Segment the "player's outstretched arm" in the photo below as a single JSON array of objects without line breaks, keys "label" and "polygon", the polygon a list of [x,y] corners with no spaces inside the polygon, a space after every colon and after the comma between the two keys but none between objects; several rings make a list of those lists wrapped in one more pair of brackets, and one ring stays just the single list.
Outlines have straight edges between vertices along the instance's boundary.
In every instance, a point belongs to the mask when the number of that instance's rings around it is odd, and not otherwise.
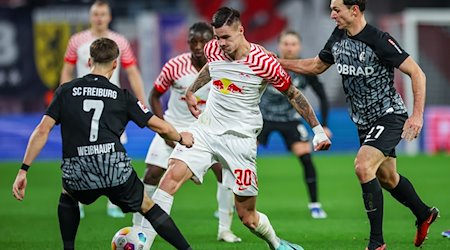
[{"label": "player's outstretched arm", "polygon": [[147,125],[148,127],[157,133],[163,138],[167,140],[169,140],[177,142],[187,147],[192,147],[192,146],[194,142],[192,134],[189,132],[180,132],[180,133],[169,123],[165,121],[154,115],[148,120]]},{"label": "player's outstretched arm", "polygon": [[315,58],[301,59],[283,59],[279,58],[277,59],[281,65],[285,70],[291,71],[299,74],[310,75],[317,75],[322,73],[327,70],[330,66],[330,65],[324,62],[317,56]]},{"label": "player's outstretched arm", "polygon": [[302,93],[295,86],[291,84],[287,90],[283,92],[287,97],[292,105],[297,111],[307,122],[311,127],[315,135],[313,141],[314,146],[314,150],[327,150],[331,146],[331,142],[327,136],[324,130],[318,121],[317,117],[312,107],[308,101]]},{"label": "player's outstretched arm", "polygon": [[201,69],[197,78],[196,79],[189,87],[186,91],[186,102],[191,113],[194,117],[198,118],[201,112],[197,105],[197,100],[194,95],[195,92],[202,87],[208,83],[211,79],[208,64],[204,64],[206,65]]},{"label": "player's outstretched arm", "polygon": [[407,141],[411,141],[416,138],[420,134],[423,124],[423,117],[425,101],[426,91],[426,77],[424,73],[418,64],[409,56],[404,62],[400,64],[399,69],[404,73],[410,76],[411,80],[414,99],[413,110],[412,114],[406,121],[403,128],[403,132],[401,137],[407,140]]},{"label": "player's outstretched arm", "polygon": [[39,154],[46,143],[48,139],[48,135],[54,126],[56,122],[54,119],[47,115],[44,115],[40,123],[36,127],[30,137],[26,150],[23,161],[22,167],[19,171],[13,184],[12,191],[15,198],[21,201],[25,195],[25,190],[27,185],[27,181],[26,177],[28,168]]}]

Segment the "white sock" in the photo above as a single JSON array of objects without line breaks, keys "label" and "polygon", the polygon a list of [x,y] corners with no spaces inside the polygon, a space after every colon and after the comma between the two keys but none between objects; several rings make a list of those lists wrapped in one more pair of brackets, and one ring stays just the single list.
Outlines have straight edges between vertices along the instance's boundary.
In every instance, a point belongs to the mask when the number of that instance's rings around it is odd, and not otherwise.
[{"label": "white sock", "polygon": [[[146,221],[142,215],[138,212],[137,212],[133,214],[133,218],[132,221],[134,226],[138,226],[140,227],[142,225],[143,221]],[[157,187],[156,185],[149,185],[144,183],[144,191],[147,195],[148,197],[152,197]]]},{"label": "white sock", "polygon": [[223,184],[218,182],[217,185],[217,197],[219,216],[219,225],[218,230],[219,234],[224,231],[231,231],[231,227],[233,216],[234,195],[231,189],[227,188]]},{"label": "white sock", "polygon": [[[173,204],[173,196],[162,190],[158,188],[154,193],[152,197],[152,200],[157,204],[168,214],[170,214],[171,208]],[[151,247],[157,235],[156,231],[154,229],[148,221],[144,219],[142,224],[143,230],[146,234],[148,238],[149,245],[151,249]]]},{"label": "white sock", "polygon": [[114,204],[108,199],[107,206],[108,209],[112,208],[116,208],[117,206]]},{"label": "white sock", "polygon": [[161,189],[157,188],[152,197],[153,201],[157,204],[168,214],[170,214],[173,203],[174,197]]},{"label": "white sock", "polygon": [[261,238],[269,244],[270,249],[275,250],[273,249],[277,249],[280,245],[280,240],[276,235],[274,230],[267,216],[264,214],[257,211],[257,212],[259,216],[259,222],[257,227],[253,230],[250,231],[254,233],[254,234]]}]

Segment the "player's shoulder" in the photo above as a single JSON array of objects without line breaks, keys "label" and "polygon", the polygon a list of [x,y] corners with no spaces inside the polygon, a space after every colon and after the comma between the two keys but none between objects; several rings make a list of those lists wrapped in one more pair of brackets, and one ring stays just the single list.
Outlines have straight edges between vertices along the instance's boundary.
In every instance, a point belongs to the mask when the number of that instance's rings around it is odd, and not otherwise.
[{"label": "player's shoulder", "polygon": [[215,47],[220,47],[217,39],[212,39],[206,43],[204,47],[206,48]]},{"label": "player's shoulder", "polygon": [[115,31],[111,30],[109,30],[108,33],[108,37],[114,41],[120,46],[122,46],[129,43],[128,39],[123,35]]},{"label": "player's shoulder", "polygon": [[186,52],[184,53],[183,53],[179,55],[173,57],[168,60],[168,63],[183,62],[190,62],[191,54],[192,53]]},{"label": "player's shoulder", "polygon": [[247,58],[247,62],[253,62],[258,63],[258,64],[262,62],[266,63],[270,62],[269,63],[275,62],[277,61],[275,57],[268,52],[263,46],[255,43],[250,43],[250,50],[249,54]]},{"label": "player's shoulder", "polygon": [[191,53],[186,52],[171,58],[165,64],[163,68],[169,68],[174,69],[172,68],[179,69],[183,69],[191,66]]},{"label": "player's shoulder", "polygon": [[88,29],[76,33],[71,36],[70,40],[75,43],[80,44],[86,42],[93,39],[91,38],[93,37],[91,31]]},{"label": "player's shoulder", "polygon": [[343,39],[344,38],[346,33],[345,29],[340,29],[336,26],[333,31],[330,37],[330,39],[335,40],[333,41],[338,41]]},{"label": "player's shoulder", "polygon": [[68,91],[72,91],[70,90],[74,87],[82,86],[84,81],[83,78],[75,78],[68,82],[62,84],[56,89],[55,93],[58,94],[62,94],[67,92]]}]

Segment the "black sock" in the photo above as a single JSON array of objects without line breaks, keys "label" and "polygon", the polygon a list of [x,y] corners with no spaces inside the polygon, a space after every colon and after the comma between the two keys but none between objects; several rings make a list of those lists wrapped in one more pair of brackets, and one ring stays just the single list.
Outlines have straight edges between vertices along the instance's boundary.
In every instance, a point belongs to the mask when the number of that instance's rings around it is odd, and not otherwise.
[{"label": "black sock", "polygon": [[395,199],[410,209],[416,217],[419,222],[424,221],[428,217],[429,213],[429,207],[425,204],[423,202],[418,195],[410,181],[407,178],[400,175],[400,179],[398,184],[393,190],[388,190]]},{"label": "black sock", "polygon": [[384,242],[382,230],[383,214],[383,197],[382,190],[377,178],[361,185],[363,194],[363,198],[365,207],[370,223],[370,236],[369,249],[375,248],[385,243]]},{"label": "black sock", "polygon": [[308,188],[310,201],[312,202],[316,202],[318,201],[317,194],[317,181],[315,168],[312,162],[310,153],[305,154],[299,157],[304,169],[304,178]]},{"label": "black sock", "polygon": [[155,230],[160,236],[177,249],[182,250],[186,250],[191,249],[188,243],[179,230],[170,216],[159,207],[156,203],[144,216],[151,224]]},{"label": "black sock", "polygon": [[58,207],[58,214],[60,230],[65,250],[70,250],[74,249],[75,242],[75,238],[79,224],[80,220],[80,214],[78,204],[79,203],[66,194],[61,194]]}]

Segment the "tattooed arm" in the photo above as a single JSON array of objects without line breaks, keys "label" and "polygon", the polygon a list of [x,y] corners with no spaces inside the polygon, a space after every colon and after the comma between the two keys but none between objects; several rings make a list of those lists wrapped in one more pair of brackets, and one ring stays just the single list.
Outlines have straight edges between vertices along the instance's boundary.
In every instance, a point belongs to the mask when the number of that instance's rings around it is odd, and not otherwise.
[{"label": "tattooed arm", "polygon": [[204,64],[206,65],[201,69],[197,78],[189,87],[186,91],[186,102],[190,111],[194,117],[198,118],[198,117],[201,112],[198,107],[197,104],[197,100],[194,94],[196,91],[208,83],[211,79],[208,64]]},{"label": "tattooed arm", "polygon": [[282,93],[287,96],[289,100],[292,105],[311,127],[315,135],[313,141],[315,151],[316,150],[326,150],[330,147],[331,143],[324,131],[318,120],[312,107],[308,101],[302,93],[292,83],[287,90]]}]

